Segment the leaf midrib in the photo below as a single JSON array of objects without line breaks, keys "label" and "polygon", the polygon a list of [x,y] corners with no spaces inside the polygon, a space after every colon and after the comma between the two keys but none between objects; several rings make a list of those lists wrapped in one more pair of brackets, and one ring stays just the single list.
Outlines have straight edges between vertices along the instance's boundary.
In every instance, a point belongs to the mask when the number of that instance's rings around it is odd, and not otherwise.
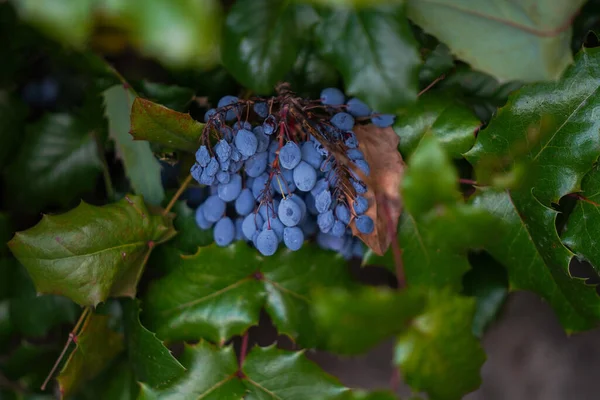
[{"label": "leaf midrib", "polygon": [[142,242],[137,242],[125,244],[107,248],[91,253],[81,254],[77,254],[69,256],[54,258],[48,258],[28,256],[22,256],[21,259],[29,259],[47,261],[51,261],[66,260],[74,258],[87,257],[91,257],[103,253],[108,252],[127,247],[136,246],[145,246],[147,242],[141,241]]}]

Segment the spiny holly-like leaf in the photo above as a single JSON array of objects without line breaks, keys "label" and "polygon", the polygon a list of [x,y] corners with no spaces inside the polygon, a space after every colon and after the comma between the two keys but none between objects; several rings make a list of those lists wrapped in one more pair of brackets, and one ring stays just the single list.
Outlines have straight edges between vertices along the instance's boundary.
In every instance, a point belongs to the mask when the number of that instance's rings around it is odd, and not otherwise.
[{"label": "spiny holly-like leaf", "polygon": [[506,271],[500,264],[486,253],[472,254],[469,259],[472,269],[465,274],[463,281],[466,295],[474,296],[476,300],[476,308],[473,320],[473,333],[476,337],[481,338],[487,327],[497,316],[508,294],[508,279]]},{"label": "spiny holly-like leaf", "polygon": [[341,73],[344,79],[347,93],[363,99],[374,109],[380,112],[395,112],[400,107],[415,101],[417,97],[418,69],[421,61],[417,49],[417,45],[406,19],[403,6],[381,6],[364,9],[344,8],[328,10],[324,13],[324,17],[317,28],[317,38],[321,51],[336,67]]},{"label": "spiny holly-like leaf", "polygon": [[[576,58],[576,63],[567,70],[560,82],[526,86],[510,97],[506,106],[502,108],[484,131],[480,132],[475,146],[466,156],[474,165],[479,181],[495,175],[497,169],[503,172],[514,170],[520,166],[526,173],[510,193],[509,203],[521,222],[517,222],[527,233],[526,238],[532,241],[558,288],[580,316],[592,321],[600,319],[599,299],[593,287],[587,286],[583,279],[573,279],[569,272],[569,264],[574,255],[561,242],[555,227],[556,211],[550,207],[566,194],[579,191],[583,176],[590,170],[600,154],[600,123],[594,114],[600,103],[600,98],[597,94],[600,86],[600,49],[582,49]],[[504,161],[504,165],[490,167],[487,161],[496,158]],[[576,324],[566,329],[576,329],[582,324]]]},{"label": "spiny holly-like leaf", "polygon": [[417,103],[403,111],[397,118],[394,129],[400,139],[399,148],[406,159],[415,151],[425,134],[429,134],[437,138],[440,144],[451,158],[459,158],[472,147],[475,140],[475,132],[481,123],[466,106],[460,104],[448,97],[443,97],[438,94],[426,94],[418,99]]},{"label": "spiny holly-like leaf", "polygon": [[87,382],[81,389],[78,394],[77,400],[89,400],[106,399],[133,400],[137,398],[140,389],[126,356],[121,356],[116,359],[101,373],[91,381]]},{"label": "spiny holly-like leaf", "polygon": [[291,86],[296,92],[300,96],[308,98],[318,98],[323,88],[328,87],[337,87],[339,82],[339,76],[335,68],[318,54],[312,43],[304,46],[299,52],[293,67],[286,77],[285,81],[290,83]]},{"label": "spiny holly-like leaf", "polygon": [[477,69],[491,74],[502,80],[536,81],[557,79],[572,61],[570,46],[571,32],[571,22],[585,0],[564,1],[542,0],[529,0],[518,2],[507,0],[496,0],[492,2],[483,2],[476,0],[463,0],[459,2],[451,0],[409,0],[407,3],[408,15],[416,24],[449,46],[453,53]]},{"label": "spiny holly-like leaf", "polygon": [[425,304],[425,295],[420,291],[410,289],[400,292],[389,289],[369,288],[363,288],[358,291],[350,291],[341,289],[317,291],[314,296],[313,310],[315,321],[325,342],[324,349],[339,354],[362,354],[383,340],[401,331],[406,327],[409,320],[421,312]]},{"label": "spiny holly-like leaf", "polygon": [[171,149],[195,152],[199,146],[199,140],[204,124],[194,120],[189,114],[181,113],[172,110],[166,107],[148,100],[137,97],[133,103],[131,111],[131,135],[137,140],[144,140],[157,143]]},{"label": "spiny holly-like leaf", "polygon": [[[519,214],[508,193],[489,190],[482,190],[473,200],[473,206],[487,210],[497,217],[498,229],[490,229],[494,234],[494,240],[487,243],[485,248],[495,259],[503,264],[507,269],[510,286],[510,290],[526,290],[534,292],[545,298],[554,309],[564,328],[568,331],[579,331],[592,327],[595,319],[580,310],[576,302],[571,300],[571,296],[583,296],[593,302],[590,307],[598,300],[591,295],[595,291],[590,287],[585,287],[583,283],[553,269],[548,267],[540,248],[536,246],[534,239],[529,232],[530,226]],[[572,287],[581,284],[581,289]],[[569,253],[565,248],[562,253]]]},{"label": "spiny holly-like leaf", "polygon": [[139,319],[139,302],[129,299],[122,301],[124,317],[125,334],[130,363],[137,379],[145,383],[154,388],[158,388],[166,386],[185,372],[185,368],[175,359],[171,353],[157,337],[142,325]]},{"label": "spiny holly-like leaf", "polygon": [[[407,281],[411,285],[437,286],[442,287],[449,285],[458,290],[462,287],[462,275],[470,268],[467,257],[467,249],[479,246],[489,237],[489,227],[494,221],[493,217],[486,211],[465,204],[458,189],[458,175],[446,153],[436,139],[428,135],[422,139],[421,143],[411,158],[403,180],[402,195],[406,210],[401,216],[398,229],[398,242],[403,251],[402,257]],[[394,263],[390,253],[383,258],[374,258],[372,253],[368,253],[364,260],[364,264],[377,264],[384,265],[394,271]]]},{"label": "spiny holly-like leaf", "polygon": [[101,171],[102,165],[98,156],[96,143],[93,134],[94,126],[87,126],[84,121],[67,114],[46,114],[42,119],[28,127],[18,152],[4,171],[6,185],[4,193],[8,201],[18,209],[36,212],[49,205],[67,206],[83,194],[92,190],[96,185],[96,178]]},{"label": "spiny holly-like leaf", "polygon": [[289,2],[284,2],[277,0],[237,0],[228,13],[225,25],[222,47],[222,56],[223,64],[236,79],[251,89],[261,94],[267,94],[272,92],[274,84],[281,80],[294,64],[298,47],[298,40],[295,24],[294,5]]},{"label": "spiny holly-like leaf", "polygon": [[423,85],[428,85],[455,67],[454,59],[447,46],[440,43],[429,52],[428,52],[424,58],[424,62],[419,72],[419,79]]},{"label": "spiny holly-like leaf", "polygon": [[173,240],[169,242],[169,245],[177,248],[185,253],[192,254],[196,253],[198,247],[205,246],[213,242],[213,238],[212,229],[203,230],[198,227],[195,218],[195,210],[191,208],[183,201],[177,201],[173,208],[173,212],[177,215],[174,221],[174,226],[177,231],[177,234]]},{"label": "spiny holly-like leaf", "polygon": [[478,387],[481,381],[479,371],[485,360],[485,354],[472,332],[472,321],[475,308],[475,299],[462,297],[443,290],[430,292],[428,303],[424,311],[413,320],[411,328],[399,336],[395,350],[395,361],[399,366],[406,381],[414,390],[427,392],[430,400],[456,400]]},{"label": "spiny holly-like leaf", "polygon": [[186,344],[180,361],[187,370],[185,375],[168,387],[161,390],[154,390],[145,384],[141,384],[141,391],[138,400],[177,400],[181,399],[236,400],[242,399],[246,391],[244,385],[235,374],[238,369],[235,353],[232,347],[216,348],[204,341],[193,346]]},{"label": "spiny holly-like leaf", "polygon": [[57,379],[59,383],[60,390],[62,398],[68,397],[78,389],[83,383],[99,374],[124,348],[122,335],[115,332],[109,328],[110,316],[91,314],[88,318],[81,333],[78,335],[76,348],[72,352]]},{"label": "spiny holly-like leaf", "polygon": [[189,340],[204,338],[221,344],[232,336],[243,333],[247,328],[257,323],[261,308],[265,308],[280,333],[286,334],[306,346],[314,346],[317,340],[309,311],[311,289],[322,286],[334,287],[350,285],[344,261],[341,257],[308,245],[296,252],[282,250],[270,257],[263,257],[254,249],[241,241],[226,248],[221,248],[213,244],[199,249],[194,256],[182,256],[169,275],[152,283],[145,301],[143,318],[162,339]]},{"label": "spiny holly-like leaf", "polygon": [[78,207],[64,214],[53,216],[45,215],[37,225],[23,232],[18,232],[9,243],[12,252],[25,267],[34,282],[37,292],[63,295],[83,306],[94,306],[112,296],[135,296],[137,283],[151,250],[155,245],[167,240],[175,234],[171,220],[167,217],[151,214],[139,196],[129,196],[118,202],[101,207],[92,206],[82,202]]},{"label": "spiny holly-like leaf", "polygon": [[242,374],[238,373],[236,358],[232,347],[216,348],[204,341],[194,346],[186,345],[181,359],[182,363],[188,370],[185,376],[166,389],[154,390],[143,384],[139,400],[152,400],[205,399],[209,400],[270,399],[302,400],[309,399],[329,400],[341,399],[340,395],[349,391],[332,377],[326,374],[304,356],[303,352],[291,352],[277,349],[273,346],[264,348],[256,347],[249,352],[242,367]]},{"label": "spiny holly-like leaf", "polygon": [[584,178],[582,182],[582,193],[586,198],[587,201],[583,200],[578,201],[576,206],[569,217],[566,230],[562,238],[564,243],[579,256],[583,257],[590,262],[596,271],[600,273],[600,247],[598,242],[598,238],[600,233],[600,215],[599,211],[600,193],[600,166],[596,165]]},{"label": "spiny holly-like leaf", "polygon": [[353,220],[350,226],[354,235],[358,237],[376,254],[383,255],[394,238],[394,230],[401,212],[401,203],[399,193],[399,189],[404,169],[404,164],[401,156],[397,149],[398,145],[398,138],[392,128],[379,128],[373,125],[358,125],[353,129],[359,142],[359,147],[370,166],[370,176],[365,178],[369,190],[363,195],[369,201],[369,208],[366,213],[375,223],[375,230],[370,234],[364,234],[358,231]]},{"label": "spiny holly-like leaf", "polygon": [[153,205],[160,205],[165,196],[161,179],[161,168],[159,163],[152,153],[149,142],[143,141],[135,141],[129,132],[131,127],[130,118],[130,113],[135,96],[130,90],[120,85],[114,85],[103,93],[105,104],[105,115],[109,122],[109,135],[116,143],[117,153],[123,162],[126,174],[134,191],[143,196],[146,202]]}]

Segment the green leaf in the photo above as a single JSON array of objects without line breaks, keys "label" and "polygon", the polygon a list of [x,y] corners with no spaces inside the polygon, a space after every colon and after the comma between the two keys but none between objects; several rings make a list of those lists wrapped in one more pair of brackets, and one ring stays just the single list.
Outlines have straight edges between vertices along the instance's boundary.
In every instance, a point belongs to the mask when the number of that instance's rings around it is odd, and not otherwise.
[{"label": "green leaf", "polygon": [[269,0],[237,0],[231,8],[226,19],[221,50],[223,64],[233,76],[245,86],[261,94],[267,94],[272,92],[276,83],[284,77],[294,64],[298,50],[298,39],[295,24],[294,8],[289,1]]},{"label": "green leaf", "polygon": [[122,335],[116,333],[109,328],[109,323],[110,317],[102,315],[91,314],[86,322],[82,331],[78,336],[76,348],[72,352],[57,379],[59,383],[60,391],[63,398],[67,397],[79,389],[82,384],[96,376],[106,368],[110,363],[124,348]]},{"label": "green leaf", "polygon": [[422,292],[408,289],[400,292],[389,289],[371,288],[363,288],[358,291],[349,291],[340,289],[317,291],[314,296],[313,310],[315,321],[325,342],[324,349],[339,354],[358,354],[363,353],[390,336],[403,330],[411,319],[422,311],[425,303],[425,297]]},{"label": "green leaf", "polygon": [[353,390],[343,394],[340,398],[340,400],[398,400],[397,396],[393,393],[389,391],[380,390],[378,391],[368,392],[360,390]]},{"label": "green leaf", "polygon": [[508,294],[508,279],[506,271],[498,262],[485,253],[470,256],[470,261],[472,268],[464,277],[463,281],[466,295],[474,296],[476,300],[476,308],[473,320],[473,333],[476,337],[481,338],[489,324],[496,318]]},{"label": "green leaf", "polygon": [[174,222],[174,226],[178,233],[173,240],[167,244],[178,249],[185,253],[192,254],[196,253],[199,247],[205,246],[210,244],[214,241],[212,229],[200,229],[196,223],[195,214],[196,210],[189,207],[185,201],[177,201],[172,210],[176,215]]},{"label": "green leaf", "polygon": [[290,83],[292,88],[301,96],[309,98],[319,98],[321,90],[326,87],[337,87],[339,81],[339,77],[337,72],[333,66],[320,57],[312,46],[306,45],[300,51],[296,59],[296,62],[286,78],[286,82]]},{"label": "green leaf", "polygon": [[[398,230],[398,242],[403,251],[402,257],[407,281],[409,285],[418,285],[440,287],[450,286],[457,290],[462,289],[462,275],[470,269],[467,257],[468,249],[482,246],[490,237],[489,232],[490,226],[495,226],[495,220],[488,212],[464,203],[458,188],[458,175],[448,156],[436,139],[426,135],[411,158],[403,179],[402,190],[402,197],[405,204],[405,211],[400,218]],[[394,264],[390,251],[381,259],[369,251],[362,263],[384,265],[394,272]]]},{"label": "green leaf", "polygon": [[438,44],[425,56],[423,64],[419,72],[419,79],[423,84],[428,85],[454,68],[455,68],[454,59],[447,46],[443,44]]},{"label": "green leaf", "polygon": [[204,341],[193,346],[186,344],[180,360],[187,372],[184,376],[169,387],[161,390],[154,390],[145,384],[141,384],[141,391],[138,400],[169,400],[192,399],[221,400],[238,400],[243,398],[246,391],[243,384],[235,374],[238,368],[235,353],[232,347],[216,348]]},{"label": "green leaf", "polygon": [[[526,171],[517,185],[510,193],[510,199],[497,198],[498,204],[487,206],[497,208],[513,208],[518,219],[513,222],[527,233],[526,243],[508,242],[528,247],[530,239],[537,250],[535,254],[540,256],[560,291],[580,316],[591,322],[600,319],[598,296],[593,288],[586,285],[584,280],[572,278],[569,272],[569,264],[574,255],[561,242],[555,227],[556,211],[551,208],[553,203],[557,204],[564,195],[580,190],[582,177],[590,170],[600,154],[599,125],[594,113],[600,102],[597,93],[600,86],[597,70],[600,65],[600,49],[583,49],[576,58],[576,62],[559,82],[525,86],[510,98],[506,106],[502,108],[484,131],[480,132],[475,146],[466,156],[475,167],[478,181],[483,181],[499,172]],[[504,165],[490,167],[489,160],[496,158],[504,161]],[[565,328],[577,330],[584,325],[580,320]],[[500,257],[494,256],[500,260],[509,267]]]},{"label": "green leaf", "polygon": [[400,138],[399,148],[404,158],[408,159],[418,146],[425,135],[429,134],[437,138],[440,144],[451,158],[462,158],[462,154],[471,149],[475,140],[475,132],[481,123],[466,106],[457,103],[455,99],[434,94],[427,94],[419,98],[416,103],[400,113],[395,122],[394,129]]},{"label": "green leaf", "polygon": [[7,91],[0,91],[0,169],[7,165],[16,152],[19,144],[22,140],[22,136],[24,129],[24,124],[27,113],[27,109],[24,104]]},{"label": "green leaf", "polygon": [[103,168],[98,156],[96,143],[93,134],[94,127],[87,126],[86,122],[66,114],[46,114],[42,119],[28,127],[18,152],[4,172],[7,200],[20,210],[38,211],[49,205],[68,206],[81,195],[94,189],[97,177]]},{"label": "green leaf", "polygon": [[139,302],[131,299],[122,301],[126,342],[129,356],[129,361],[137,379],[147,384],[153,388],[158,388],[166,386],[185,372],[185,368],[174,358],[169,350],[160,340],[156,338],[155,334],[145,328],[141,323],[139,319]]},{"label": "green leaf", "polygon": [[[274,346],[253,348],[247,356],[243,366],[243,371],[246,376],[245,383],[248,390],[247,400],[279,399],[294,400],[316,399],[323,400],[333,399],[349,389],[344,387],[334,378],[326,374],[315,364],[306,358],[303,352],[292,352],[278,349]],[[266,364],[270,368],[265,368]]]},{"label": "green leaf", "polygon": [[184,112],[194,97],[195,93],[192,89],[185,87],[174,85],[170,85],[143,80],[140,85],[141,92],[144,94],[147,99],[171,109],[180,112]]},{"label": "green leaf", "polygon": [[[490,190],[481,190],[472,202],[474,206],[487,210],[497,217],[498,228],[490,230],[494,232],[494,240],[487,243],[485,248],[495,259],[506,267],[511,291],[520,290],[526,290],[531,291],[545,298],[555,311],[563,327],[570,332],[592,328],[595,318],[591,318],[578,307],[576,302],[570,300],[570,296],[584,296],[594,303],[598,300],[592,296],[594,289],[585,287],[581,281],[573,279],[566,275],[558,273],[547,265],[541,249],[537,247],[530,233],[528,223],[519,215],[518,210],[507,193]],[[575,287],[581,285],[581,290]]]},{"label": "green leaf", "polygon": [[122,199],[118,202],[101,207],[92,206],[82,202],[78,207],[64,214],[53,216],[45,215],[37,225],[25,231],[17,233],[9,243],[11,250],[18,260],[25,266],[35,285],[37,292],[63,295],[83,306],[94,306],[112,296],[135,296],[137,283],[149,254],[154,246],[167,240],[175,234],[170,218],[151,214],[147,209],[140,197],[133,196]]},{"label": "green leaf", "polygon": [[404,106],[415,101],[417,97],[418,73],[420,62],[416,41],[413,37],[402,7],[383,7],[364,9],[340,9],[328,10],[317,29],[317,38],[322,54],[332,62],[341,73],[344,79],[347,93],[361,98],[375,110],[381,112],[396,112],[399,107]]},{"label": "green leaf", "polygon": [[584,258],[589,261],[598,273],[600,270],[600,250],[596,239],[600,225],[600,219],[598,211],[598,204],[600,201],[600,168],[597,164],[584,178],[581,186],[582,194],[586,197],[587,201],[582,200],[578,201],[568,220],[566,229],[562,238],[563,243],[566,245],[579,256]]},{"label": "green leaf", "polygon": [[475,299],[458,296],[445,291],[431,291],[426,309],[413,320],[411,328],[399,336],[395,350],[395,361],[401,370],[406,382],[413,390],[427,392],[430,400],[451,400],[460,399],[465,394],[477,388],[481,381],[479,371],[485,360],[485,355],[479,343],[472,334],[472,323],[475,306]]},{"label": "green leaf", "polygon": [[79,47],[83,47],[86,43],[88,37],[92,30],[93,26],[92,11],[93,0],[69,0],[57,2],[52,0],[17,0],[12,2],[16,7],[20,17],[36,26],[46,34],[62,42]]},{"label": "green leaf", "polygon": [[135,140],[130,134],[130,112],[135,96],[129,89],[125,89],[122,85],[116,85],[103,92],[105,104],[105,114],[109,122],[109,135],[115,142],[117,153],[123,162],[126,174],[130,181],[133,189],[137,194],[143,195],[146,202],[153,205],[160,205],[165,196],[161,179],[161,168],[159,163],[152,153],[149,142]]},{"label": "green leaf", "polygon": [[478,70],[484,71],[502,80],[540,81],[558,79],[572,61],[570,46],[571,32],[571,21],[585,0],[565,1],[558,2],[551,0],[528,0],[521,2],[515,2],[508,0],[497,0],[493,2],[483,2],[476,0],[463,0],[459,2],[451,0],[409,0],[407,3],[408,15],[416,24],[449,46],[452,52]]},{"label": "green leaf", "polygon": [[138,97],[134,100],[131,111],[131,135],[137,140],[145,140],[156,143],[171,149],[182,150],[191,152],[195,152],[198,148],[204,124],[194,120],[189,114],[180,113],[172,110],[166,107]]},{"label": "green leaf", "polygon": [[118,357],[114,362],[94,379],[86,384],[79,393],[80,395],[77,400],[117,399],[120,400],[133,400],[137,398],[140,389],[133,372],[128,362],[126,357]]},{"label": "green leaf", "polygon": [[144,320],[162,339],[179,340],[190,340],[205,338],[217,343],[223,343],[232,336],[243,333],[251,326],[257,324],[260,310],[264,307],[280,333],[288,335],[306,347],[315,345],[317,339],[314,325],[310,317],[311,289],[322,286],[329,288],[350,285],[343,257],[307,245],[297,252],[282,250],[270,257],[263,257],[254,249],[241,241],[226,248],[221,248],[213,244],[199,249],[194,256],[182,256],[169,275],[151,283],[145,302]]}]

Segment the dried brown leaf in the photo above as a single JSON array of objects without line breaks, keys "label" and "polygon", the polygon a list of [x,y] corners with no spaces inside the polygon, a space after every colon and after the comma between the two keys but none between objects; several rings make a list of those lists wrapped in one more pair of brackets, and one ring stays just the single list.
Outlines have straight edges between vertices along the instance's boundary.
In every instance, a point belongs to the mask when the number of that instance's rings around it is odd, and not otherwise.
[{"label": "dried brown leaf", "polygon": [[383,128],[371,125],[358,125],[354,127],[354,132],[359,142],[359,147],[370,167],[370,176],[364,178],[368,190],[364,197],[369,201],[369,208],[366,214],[372,218],[375,223],[375,229],[370,235],[362,234],[356,229],[354,219],[350,224],[353,234],[359,238],[378,255],[384,255],[391,243],[395,239],[396,229],[402,206],[399,189],[404,170],[404,163],[398,150],[399,138],[391,127]]}]

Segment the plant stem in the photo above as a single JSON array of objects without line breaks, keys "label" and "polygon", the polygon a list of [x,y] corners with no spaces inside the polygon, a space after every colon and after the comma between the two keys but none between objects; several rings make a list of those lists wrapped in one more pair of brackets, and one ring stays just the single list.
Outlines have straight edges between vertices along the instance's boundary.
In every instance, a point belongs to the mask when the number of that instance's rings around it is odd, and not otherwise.
[{"label": "plant stem", "polygon": [[242,338],[239,360],[239,372],[242,373],[242,369],[245,359],[247,352],[248,343],[248,339],[249,335],[247,330],[243,335]]},{"label": "plant stem", "polygon": [[183,192],[191,182],[192,180],[192,176],[188,175],[182,184],[172,198],[166,207],[163,213],[163,215],[164,215],[168,214],[176,202]]},{"label": "plant stem", "polygon": [[432,82],[425,88],[420,92],[419,92],[417,96],[419,97],[428,91],[435,85],[440,81],[444,79],[445,78],[445,74],[443,74],[437,78]]},{"label": "plant stem", "polygon": [[45,390],[46,387],[65,355],[69,347],[72,342],[76,342],[76,338],[79,333],[79,329],[84,322],[88,320],[88,316],[90,315],[91,307],[86,307],[83,311],[78,320],[74,328],[70,333],[68,339],[59,356],[55,362],[51,370],[42,385],[40,390]]}]

